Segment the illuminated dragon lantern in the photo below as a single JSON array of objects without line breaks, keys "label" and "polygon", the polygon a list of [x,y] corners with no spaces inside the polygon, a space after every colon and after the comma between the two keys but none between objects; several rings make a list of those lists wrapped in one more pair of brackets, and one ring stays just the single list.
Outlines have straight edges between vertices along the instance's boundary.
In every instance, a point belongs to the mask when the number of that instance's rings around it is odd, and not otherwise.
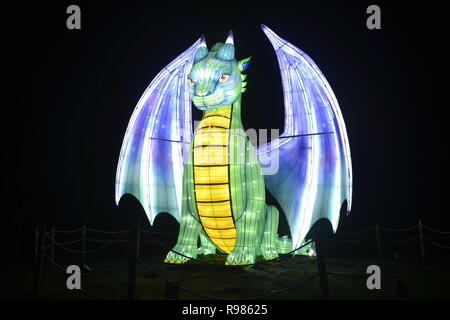
[{"label": "illuminated dragon lantern", "polygon": [[[285,121],[283,134],[262,146],[256,147],[251,144],[241,122],[241,97],[246,88],[244,72],[250,61],[250,57],[237,62],[232,31],[224,43],[216,43],[209,51],[203,37],[163,69],[150,84],[137,104],[128,126],[121,150],[116,179],[116,203],[125,192],[134,195],[141,203],[152,225],[158,213],[167,212],[181,223],[177,243],[167,255],[165,263],[183,263],[199,254],[214,254],[216,250],[227,254],[227,265],[253,264],[259,255],[266,259],[276,259],[281,250],[277,249],[278,209],[265,203],[265,187],[276,198],[287,219],[291,233],[290,249],[298,248],[313,224],[320,218],[330,219],[334,232],[337,227],[341,205],[347,199],[347,213],[351,206],[352,178],[350,154],[345,125],[335,96],[327,81],[317,66],[307,55],[263,25],[263,29],[276,51],[283,84]],[[202,119],[193,133],[191,113],[192,103],[204,113]],[[276,162],[276,168],[265,173]]]}]

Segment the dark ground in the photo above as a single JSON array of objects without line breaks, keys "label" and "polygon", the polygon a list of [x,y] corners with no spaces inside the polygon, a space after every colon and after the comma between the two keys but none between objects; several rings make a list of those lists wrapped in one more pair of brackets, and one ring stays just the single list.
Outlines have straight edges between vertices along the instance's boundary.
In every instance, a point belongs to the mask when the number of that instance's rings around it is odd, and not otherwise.
[{"label": "dark ground", "polygon": [[[248,267],[224,267],[225,256],[219,254],[213,256],[199,256],[202,262],[191,262],[184,265],[167,265],[160,262],[146,262],[158,273],[194,292],[207,296],[223,299],[235,299],[258,298],[283,290],[301,282],[317,272],[315,259],[299,256],[293,258],[285,256],[279,260]],[[393,300],[396,294],[398,281],[405,281],[408,288],[409,299],[416,300],[450,299],[450,279],[447,274],[448,267],[431,264],[424,265],[417,261],[409,260],[390,261],[386,260],[352,258],[342,259],[330,258],[326,260],[327,272],[359,276],[360,277],[346,277],[334,275],[328,275],[331,299]],[[101,274],[84,277],[82,281],[82,289],[69,291],[66,287],[66,273],[56,267],[52,271],[47,264],[43,272],[41,290],[39,294],[31,294],[31,269],[29,265],[16,266],[6,281],[15,287],[8,293],[6,298],[42,300],[52,299],[73,299],[77,300],[90,299],[127,299],[127,264],[125,263],[110,271]],[[137,268],[137,299],[149,300],[164,299],[164,281],[152,271],[141,265]],[[317,277],[302,285],[284,293],[265,298],[272,300],[321,299],[320,283]],[[372,264],[380,265],[382,277],[381,290],[368,290],[366,286],[366,267]],[[97,261],[88,264],[94,273],[118,265],[120,261]],[[192,294],[180,291],[179,299],[204,299]]]}]

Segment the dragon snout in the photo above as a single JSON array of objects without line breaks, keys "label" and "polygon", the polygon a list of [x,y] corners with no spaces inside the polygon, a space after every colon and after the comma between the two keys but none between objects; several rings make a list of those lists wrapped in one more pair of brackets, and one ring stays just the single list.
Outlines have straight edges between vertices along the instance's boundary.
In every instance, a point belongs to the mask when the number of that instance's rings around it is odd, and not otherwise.
[{"label": "dragon snout", "polygon": [[208,91],[204,92],[196,92],[195,95],[200,97],[204,97],[209,95],[213,92],[211,91]]}]

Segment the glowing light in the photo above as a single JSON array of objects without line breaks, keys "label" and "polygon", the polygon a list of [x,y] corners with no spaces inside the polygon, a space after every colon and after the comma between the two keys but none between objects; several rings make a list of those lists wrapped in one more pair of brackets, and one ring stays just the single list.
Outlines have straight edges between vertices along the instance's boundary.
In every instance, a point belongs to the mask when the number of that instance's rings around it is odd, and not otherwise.
[{"label": "glowing light", "polygon": [[311,257],[316,256],[316,253],[314,248],[312,247],[310,247],[307,252],[308,256]]},{"label": "glowing light", "polygon": [[[273,151],[279,150],[279,169],[278,173],[264,177],[268,189],[279,202],[285,213],[290,227],[292,238],[292,248],[298,247],[311,227],[318,219],[325,218],[330,220],[335,231],[339,218],[339,210],[343,201],[347,200],[347,210],[350,211],[352,192],[352,173],[350,153],[346,129],[336,97],[324,76],[312,59],[299,49],[277,35],[266,26],[262,25],[263,30],[275,49],[280,69],[284,94],[285,116],[285,125],[283,135],[257,150],[263,167],[271,164]],[[330,134],[296,137],[291,136],[307,135],[314,132],[330,132]]]},{"label": "glowing light", "polygon": [[[335,96],[324,76],[314,62],[302,51],[279,37],[266,26],[261,26],[276,51],[280,70],[284,96],[285,128],[280,137],[255,150],[243,133],[243,126],[240,120],[241,94],[246,88],[245,75],[241,74],[248,66],[250,58],[236,61],[233,34],[229,34],[225,43],[217,43],[210,52],[203,37],[163,69],[150,84],[139,101],[129,122],[120,154],[116,178],[116,203],[124,193],[133,194],[142,203],[151,224],[159,212],[168,212],[181,223],[176,249],[168,254],[166,262],[183,263],[186,259],[176,254],[175,250],[189,256],[196,256],[198,238],[205,246],[202,252],[214,252],[216,248],[228,253],[227,264],[254,263],[257,243],[261,243],[260,248],[264,258],[273,259],[279,252],[287,253],[301,244],[313,223],[322,218],[330,219],[335,231],[339,218],[339,210],[344,200],[348,202],[347,211],[351,209],[352,183],[351,158],[345,125]],[[277,200],[286,215],[292,238],[273,239],[278,223],[278,210],[265,204],[265,185]],[[192,135],[191,96],[197,107],[204,111],[202,120]],[[235,69],[218,83],[217,68],[222,64]],[[277,163],[278,172],[262,177],[260,168],[269,166],[273,162]],[[315,256],[315,247],[305,247],[294,253]]]},{"label": "glowing light", "polygon": [[[193,44],[193,45],[164,68],[149,85],[137,104],[128,125],[122,147],[117,168],[115,197],[117,204],[124,193],[130,193],[140,200],[151,223],[159,212],[168,212],[179,221],[181,206],[181,194],[183,163],[183,154],[187,154],[187,146],[182,143],[169,143],[163,140],[190,142],[192,135],[191,112],[191,104],[187,87],[187,75],[192,66],[195,52],[201,44],[201,38]],[[161,155],[171,155],[163,160]]]}]

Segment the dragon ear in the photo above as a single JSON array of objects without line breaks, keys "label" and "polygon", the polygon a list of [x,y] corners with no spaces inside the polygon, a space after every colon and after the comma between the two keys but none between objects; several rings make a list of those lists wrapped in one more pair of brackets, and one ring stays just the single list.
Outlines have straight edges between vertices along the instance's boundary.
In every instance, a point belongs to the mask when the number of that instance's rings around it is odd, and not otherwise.
[{"label": "dragon ear", "polygon": [[241,71],[242,72],[246,70],[249,65],[251,61],[251,56],[247,58],[245,58],[243,59],[238,62],[238,66]]}]

